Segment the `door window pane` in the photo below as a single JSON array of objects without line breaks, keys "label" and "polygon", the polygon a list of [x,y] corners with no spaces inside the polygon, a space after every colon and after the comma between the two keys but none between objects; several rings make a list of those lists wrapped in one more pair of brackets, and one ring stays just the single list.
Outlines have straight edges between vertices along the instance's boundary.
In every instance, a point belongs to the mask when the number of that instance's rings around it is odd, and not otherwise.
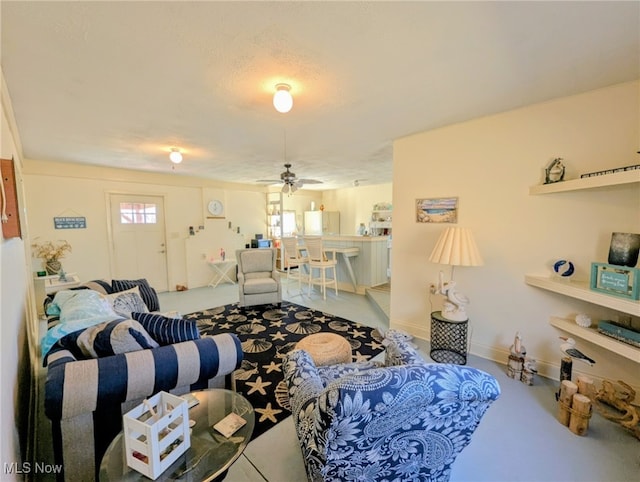
[{"label": "door window pane", "polygon": [[120,203],[120,220],[121,224],[157,224],[157,204],[135,203]]}]

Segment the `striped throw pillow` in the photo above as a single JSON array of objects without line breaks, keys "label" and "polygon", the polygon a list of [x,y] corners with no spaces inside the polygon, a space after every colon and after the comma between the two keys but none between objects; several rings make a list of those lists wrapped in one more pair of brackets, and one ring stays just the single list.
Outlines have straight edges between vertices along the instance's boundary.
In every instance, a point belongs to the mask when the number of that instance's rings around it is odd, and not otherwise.
[{"label": "striped throw pillow", "polygon": [[200,338],[200,333],[195,320],[187,320],[179,318],[171,318],[155,313],[140,313],[134,312],[130,314],[134,320],[138,321],[153,338],[161,345],[166,345],[193,340]]},{"label": "striped throw pillow", "polygon": [[78,347],[85,356],[96,358],[145,349],[155,348],[159,346],[155,341],[137,321],[130,319],[119,319],[102,323],[85,329],[78,337],[76,341]]}]

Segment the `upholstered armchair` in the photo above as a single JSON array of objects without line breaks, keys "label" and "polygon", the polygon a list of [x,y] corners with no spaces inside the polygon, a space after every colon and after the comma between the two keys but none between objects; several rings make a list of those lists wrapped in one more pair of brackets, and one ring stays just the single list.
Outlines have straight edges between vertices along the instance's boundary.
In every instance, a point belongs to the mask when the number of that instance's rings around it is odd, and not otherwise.
[{"label": "upholstered armchair", "polygon": [[280,274],[276,269],[277,250],[273,248],[261,248],[257,249],[243,249],[235,251],[238,269],[239,307],[265,304],[281,304],[282,296]]},{"label": "upholstered armchair", "polygon": [[354,480],[389,481],[448,481],[454,460],[468,444],[483,415],[500,393],[500,388],[496,379],[483,371],[465,366],[426,363],[409,342],[400,335],[394,333],[384,341],[387,346],[385,366],[377,367],[371,362],[316,367],[308,353],[303,350],[292,350],[285,359],[284,370],[294,422],[301,447],[308,478],[312,481],[350,481]]}]

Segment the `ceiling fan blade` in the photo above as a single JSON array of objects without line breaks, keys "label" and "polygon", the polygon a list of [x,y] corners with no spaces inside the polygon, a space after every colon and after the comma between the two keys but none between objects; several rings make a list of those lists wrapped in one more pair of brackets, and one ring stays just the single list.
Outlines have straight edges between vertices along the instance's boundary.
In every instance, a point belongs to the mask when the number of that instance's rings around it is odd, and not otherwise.
[{"label": "ceiling fan blade", "polygon": [[310,179],[300,179],[299,178],[298,183],[303,184],[322,184],[323,182],[318,180]]},{"label": "ceiling fan blade", "polygon": [[261,180],[256,180],[255,182],[259,183],[272,184],[278,184],[282,182],[282,180],[273,180],[263,179]]}]

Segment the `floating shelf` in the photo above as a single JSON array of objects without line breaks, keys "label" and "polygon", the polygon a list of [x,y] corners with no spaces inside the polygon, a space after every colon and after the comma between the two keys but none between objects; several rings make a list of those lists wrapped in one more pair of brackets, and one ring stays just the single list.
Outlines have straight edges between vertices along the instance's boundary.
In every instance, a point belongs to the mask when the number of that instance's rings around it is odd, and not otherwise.
[{"label": "floating shelf", "polygon": [[554,193],[590,189],[619,185],[625,184],[640,183],[640,170],[635,170],[623,171],[602,175],[557,182],[555,183],[532,186],[529,189],[529,194],[533,195]]},{"label": "floating shelf", "polygon": [[525,282],[529,285],[595,304],[635,316],[640,316],[640,301],[636,300],[631,300],[601,293],[591,290],[588,282],[582,281],[569,281],[561,280],[546,276],[532,275],[525,275]]},{"label": "floating shelf", "polygon": [[617,340],[597,332],[597,328],[590,327],[586,328],[578,326],[574,321],[558,317],[551,317],[549,323],[553,326],[582,339],[604,348],[612,352],[638,363],[640,363],[640,349],[634,346]]}]

